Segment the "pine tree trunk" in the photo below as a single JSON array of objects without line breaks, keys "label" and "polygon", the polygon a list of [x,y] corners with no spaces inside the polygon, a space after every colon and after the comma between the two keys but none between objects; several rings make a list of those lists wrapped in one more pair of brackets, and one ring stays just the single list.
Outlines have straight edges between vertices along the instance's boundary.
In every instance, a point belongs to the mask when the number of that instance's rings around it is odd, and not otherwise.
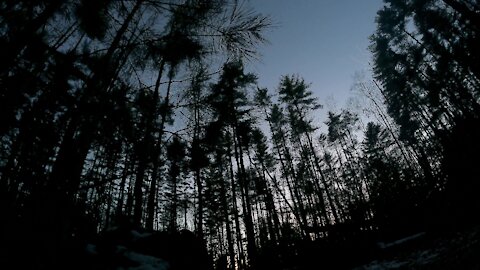
[{"label": "pine tree trunk", "polygon": [[[228,250],[229,254],[228,255],[230,259],[230,269],[234,270],[236,262],[235,261],[235,256],[234,245],[231,228],[230,224],[230,220],[228,210],[229,208],[227,200],[227,190],[225,186],[224,180],[220,180],[221,195],[221,201],[223,210],[223,214],[225,219],[226,233],[227,234]],[[222,165],[222,162],[220,161],[222,157],[217,157],[217,162]],[[220,172],[224,171],[223,170],[223,167],[224,166],[220,167]]]},{"label": "pine tree trunk", "polygon": [[245,224],[247,240],[247,249],[249,261],[249,265],[252,267],[255,267],[257,251],[256,250],[255,237],[255,233],[253,225],[251,205],[248,186],[249,186],[249,180],[246,174],[243,158],[243,151],[241,145],[241,139],[237,131],[237,126],[233,127],[233,131],[236,136],[236,141],[234,138],[234,152],[238,170],[240,187],[242,197],[243,215]]},{"label": "pine tree trunk", "polygon": [[[227,144],[227,152],[229,163],[229,169],[231,189],[232,196],[233,208],[235,224],[235,228],[237,236],[236,239],[238,254],[238,258],[239,258],[238,262],[240,269],[244,269],[244,259],[243,244],[241,240],[242,236],[240,228],[240,224],[238,211],[236,189],[237,191],[235,178],[231,153],[231,144],[229,141]],[[228,134],[227,137],[231,137]]]}]

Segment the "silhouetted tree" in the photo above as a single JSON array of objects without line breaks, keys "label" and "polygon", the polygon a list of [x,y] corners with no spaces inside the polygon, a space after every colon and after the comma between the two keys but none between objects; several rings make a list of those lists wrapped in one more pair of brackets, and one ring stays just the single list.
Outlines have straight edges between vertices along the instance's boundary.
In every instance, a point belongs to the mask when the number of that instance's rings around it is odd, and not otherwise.
[{"label": "silhouetted tree", "polygon": [[[458,181],[451,170],[444,170],[450,162],[445,160],[450,154],[445,151],[458,142],[453,132],[460,122],[464,123],[465,119],[471,119],[472,129],[479,116],[480,110],[478,99],[479,80],[478,65],[478,43],[473,37],[478,35],[478,15],[473,15],[477,5],[466,1],[397,1],[391,0],[377,14],[377,31],[372,37],[371,49],[374,54],[374,72],[387,105],[389,113],[400,127],[400,139],[410,146],[423,172],[425,194],[442,193],[447,184]],[[471,147],[476,146],[477,142],[471,142]]]}]

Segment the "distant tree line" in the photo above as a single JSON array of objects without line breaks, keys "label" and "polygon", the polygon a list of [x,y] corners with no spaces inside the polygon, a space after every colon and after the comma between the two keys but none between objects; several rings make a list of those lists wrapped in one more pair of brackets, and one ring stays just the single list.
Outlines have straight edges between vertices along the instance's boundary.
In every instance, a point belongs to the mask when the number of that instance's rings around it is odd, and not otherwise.
[{"label": "distant tree line", "polygon": [[256,75],[246,71],[243,63],[255,58],[255,47],[264,41],[263,32],[270,24],[270,19],[247,8],[242,1],[168,1],[146,0],[124,1],[53,1],[10,1],[0,4],[0,234],[5,243],[0,251],[7,256],[26,254],[36,259],[21,262],[27,266],[44,268],[58,264],[62,255],[107,229],[127,221],[135,227],[174,233],[182,229],[191,229],[208,252],[211,264],[217,269],[251,269],[292,267],[313,250],[319,251],[317,264],[335,263],[323,245],[331,247],[395,237],[417,231],[471,224],[480,208],[478,197],[480,114],[479,4],[472,0],[387,0],[377,16],[377,31],[371,37],[374,78],[371,82],[358,82],[357,87],[368,101],[368,108],[378,120],[363,124],[361,115],[346,109],[328,112],[324,133],[320,132],[314,118],[321,105],[310,89],[310,85],[297,75],[282,76],[276,89],[258,87]]}]

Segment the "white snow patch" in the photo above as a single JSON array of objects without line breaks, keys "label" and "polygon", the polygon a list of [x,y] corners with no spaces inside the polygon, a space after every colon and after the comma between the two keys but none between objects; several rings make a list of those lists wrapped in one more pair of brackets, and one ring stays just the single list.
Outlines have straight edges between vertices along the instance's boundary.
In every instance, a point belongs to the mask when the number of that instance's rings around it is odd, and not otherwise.
[{"label": "white snow patch", "polygon": [[383,249],[390,248],[390,247],[399,245],[409,241],[417,239],[422,237],[425,236],[425,232],[422,232],[394,241],[390,243],[378,242],[378,246]]},{"label": "white snow patch", "polygon": [[92,255],[98,255],[98,253],[95,245],[91,244],[87,244],[85,248],[85,252],[86,250],[87,254]]},{"label": "white snow patch", "polygon": [[130,251],[124,253],[124,256],[130,260],[139,264],[139,265],[135,267],[130,267],[126,269],[128,270],[167,270],[170,268],[169,264],[165,260],[155,257],[142,254]]},{"label": "white snow patch", "polygon": [[151,233],[141,233],[135,230],[132,230],[130,233],[134,241],[136,241],[142,238],[144,238],[148,237],[152,235]]},{"label": "white snow patch", "polygon": [[394,269],[398,269],[407,265],[409,263],[394,260],[392,261],[381,261],[375,260],[368,264],[360,267],[355,268],[354,270],[379,270]]},{"label": "white snow patch", "polygon": [[403,259],[381,260],[376,260],[369,263],[365,265],[355,268],[354,270],[387,270],[403,268],[402,269],[408,268],[413,266],[426,265],[436,260],[439,256],[438,250],[435,251],[431,250],[425,250],[413,253],[410,256]]},{"label": "white snow patch", "polygon": [[127,247],[121,245],[117,245],[116,247],[115,245],[115,253],[123,253],[127,251]]},{"label": "white snow patch", "polygon": [[420,265],[424,265],[429,263],[435,261],[439,255],[438,251],[436,252],[435,252],[431,250],[423,250],[425,251],[415,253],[414,256],[413,260],[415,263],[416,264]]}]

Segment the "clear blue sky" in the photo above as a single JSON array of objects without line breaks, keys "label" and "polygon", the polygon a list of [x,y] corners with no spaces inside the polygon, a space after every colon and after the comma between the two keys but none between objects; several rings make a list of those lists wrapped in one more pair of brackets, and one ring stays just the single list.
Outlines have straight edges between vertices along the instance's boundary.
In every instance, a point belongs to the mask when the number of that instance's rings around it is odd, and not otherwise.
[{"label": "clear blue sky", "polygon": [[277,25],[265,34],[270,43],[260,48],[261,57],[259,62],[251,63],[251,71],[259,75],[259,85],[274,90],[277,86],[281,75],[290,74],[297,74],[303,77],[307,82],[312,83],[311,89],[324,105],[332,104],[332,98],[339,107],[343,106],[347,98],[352,95],[350,89],[353,83],[353,77],[356,72],[368,71],[368,66],[371,56],[367,48],[369,44],[369,37],[375,30],[375,19],[376,13],[382,6],[382,0],[251,0],[248,4],[256,11],[266,15],[270,15]]}]

